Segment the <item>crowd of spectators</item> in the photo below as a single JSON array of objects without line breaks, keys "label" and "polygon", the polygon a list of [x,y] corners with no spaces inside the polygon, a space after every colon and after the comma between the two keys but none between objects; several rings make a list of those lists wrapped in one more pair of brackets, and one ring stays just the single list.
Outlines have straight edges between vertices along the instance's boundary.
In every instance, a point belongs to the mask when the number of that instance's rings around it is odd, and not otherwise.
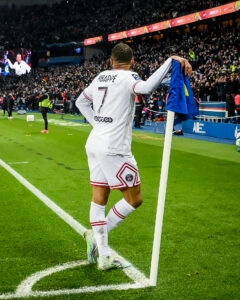
[{"label": "crowd of spectators", "polygon": [[166,20],[171,19],[188,14],[192,12],[196,12],[205,9],[218,6],[223,4],[228,1],[220,1],[216,0],[212,1],[201,0],[199,1],[195,0],[183,1],[175,1],[171,0],[165,1],[152,0],[148,1],[142,0],[134,0],[132,4],[132,9],[131,13],[127,19],[126,17],[128,23],[126,23],[120,29],[118,24],[112,28],[113,32],[118,31],[123,29],[123,27],[129,26],[132,28],[138,27],[142,25],[147,25],[153,23],[159,22],[159,20]]},{"label": "crowd of spectators", "polygon": [[184,57],[190,60],[193,67],[193,74],[191,80],[193,89],[196,97],[203,101],[225,101],[226,93],[237,93],[239,88],[240,58],[240,37],[239,24],[230,27],[228,26],[224,27],[221,23],[212,23],[206,31],[200,31],[195,30],[190,33],[176,32],[169,32],[166,37],[159,41],[152,40],[145,43],[138,43],[133,45],[135,56],[135,68],[143,79],[146,79],[153,71],[157,69],[166,58],[173,54]]},{"label": "crowd of spectators", "polygon": [[18,48],[38,48],[47,44],[55,42],[82,41],[85,38],[108,33],[112,33],[145,25],[183,15],[188,13],[205,9],[223,4],[232,1],[222,0],[213,0],[209,1],[203,0],[183,0],[177,1],[151,0],[147,1],[141,0],[123,0],[119,1],[103,0],[65,0],[50,7],[43,5],[27,6],[23,7],[13,6],[11,8],[7,6],[0,6],[0,41],[2,46],[7,50]]},{"label": "crowd of spectators", "polygon": [[[180,32],[171,31],[160,39],[148,38],[143,40],[133,41],[130,45],[133,49],[135,61],[133,67],[143,80],[147,79],[170,55],[179,55],[189,59],[193,66],[193,74],[191,80],[193,89],[196,97],[201,101],[225,101],[228,94],[235,93],[239,93],[240,55],[239,49],[240,33],[238,23],[232,24],[232,26],[224,26],[220,23],[212,23],[205,32],[194,29],[189,34],[184,31]],[[35,69],[29,74],[21,77],[15,76],[0,77],[0,97],[6,96],[10,93],[19,101],[29,104],[33,109],[37,107],[37,98],[42,87],[46,87],[53,99],[58,100],[63,99],[65,94],[67,99],[75,100],[81,92],[92,80],[97,74],[103,70],[111,68],[109,60],[110,50],[110,44],[104,55],[96,56],[82,65],[51,68],[47,70]],[[168,86],[167,85],[155,93],[158,99],[164,101],[168,92]]]}]

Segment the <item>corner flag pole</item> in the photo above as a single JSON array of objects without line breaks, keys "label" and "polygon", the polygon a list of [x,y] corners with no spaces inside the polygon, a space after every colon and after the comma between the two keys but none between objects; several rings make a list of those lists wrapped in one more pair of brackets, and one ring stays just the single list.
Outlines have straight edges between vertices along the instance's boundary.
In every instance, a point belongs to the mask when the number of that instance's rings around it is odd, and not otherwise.
[{"label": "corner flag pole", "polygon": [[154,238],[152,256],[150,275],[150,286],[157,286],[158,267],[160,252],[161,239],[165,202],[167,186],[168,177],[168,173],[170,158],[173,126],[175,113],[176,112],[168,111],[167,116],[167,121],[165,133],[164,147],[163,152],[161,172],[158,200],[156,217],[155,226]]}]

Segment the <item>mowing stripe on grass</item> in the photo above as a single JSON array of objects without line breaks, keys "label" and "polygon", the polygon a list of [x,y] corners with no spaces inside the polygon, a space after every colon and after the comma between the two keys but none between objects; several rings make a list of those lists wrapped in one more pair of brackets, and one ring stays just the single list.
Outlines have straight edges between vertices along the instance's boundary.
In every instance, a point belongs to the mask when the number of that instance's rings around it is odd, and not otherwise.
[{"label": "mowing stripe on grass", "polygon": [[[35,273],[26,279],[19,285],[15,294],[11,293],[5,294],[0,295],[0,299],[7,299],[19,297],[42,296],[69,294],[73,293],[73,294],[89,292],[93,292],[111,290],[122,290],[149,287],[149,279],[146,278],[144,274],[137,269],[132,265],[130,267],[123,270],[128,277],[134,281],[134,283],[109,285],[95,286],[84,287],[78,289],[50,291],[41,291],[33,292],[32,288],[35,283],[42,278],[43,272],[47,272],[45,276],[49,275],[49,269]],[[78,232],[82,237],[85,231],[87,229],[83,226],[70,215],[61,208],[34,186],[21,175],[12,168],[2,160],[0,158],[0,165],[16,178],[16,179],[30,191],[40,200],[54,212],[77,232]],[[111,250],[113,255],[117,256],[126,263],[128,263],[125,259],[112,249]],[[26,287],[31,285],[31,288],[26,290]],[[71,262],[69,267],[76,262]],[[57,266],[53,268],[60,268]],[[34,278],[34,284],[32,279]]]},{"label": "mowing stripe on grass", "polygon": [[17,164],[27,164],[30,162],[24,161],[20,162],[9,162],[8,164],[12,165]]}]

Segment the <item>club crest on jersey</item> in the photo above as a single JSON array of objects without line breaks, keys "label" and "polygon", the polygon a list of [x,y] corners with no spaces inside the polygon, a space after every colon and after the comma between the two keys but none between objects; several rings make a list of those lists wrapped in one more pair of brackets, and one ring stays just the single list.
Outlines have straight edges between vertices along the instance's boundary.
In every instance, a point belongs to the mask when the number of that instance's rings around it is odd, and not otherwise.
[{"label": "club crest on jersey", "polygon": [[133,180],[133,175],[131,174],[127,174],[125,177],[126,181],[129,182]]},{"label": "club crest on jersey", "polygon": [[133,73],[131,74],[134,79],[137,80],[141,80],[138,74]]}]

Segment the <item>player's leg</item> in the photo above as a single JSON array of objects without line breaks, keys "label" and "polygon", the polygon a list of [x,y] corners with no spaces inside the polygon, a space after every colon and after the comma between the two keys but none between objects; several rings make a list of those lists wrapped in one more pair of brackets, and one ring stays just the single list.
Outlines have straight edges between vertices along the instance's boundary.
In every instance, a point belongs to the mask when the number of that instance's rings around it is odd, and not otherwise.
[{"label": "player's leg", "polygon": [[140,185],[136,186],[135,186],[124,189],[121,190],[123,194],[124,198],[122,199],[113,206],[109,212],[107,216],[107,220],[108,232],[109,232],[117,227],[124,221],[126,217],[136,210],[136,208],[140,206],[141,205],[143,201]]},{"label": "player's leg", "polygon": [[[91,246],[92,252],[94,252],[94,244],[96,244],[98,249],[99,254],[98,263],[98,269],[102,270],[106,270],[114,268],[124,268],[130,266],[127,265],[117,258],[111,255],[110,249],[108,243],[108,234],[107,223],[105,213],[105,209],[108,199],[111,190],[107,187],[101,187],[93,186],[92,193],[93,194],[90,211],[90,220],[92,228],[93,235],[91,238],[91,231],[87,231],[86,235],[86,239],[87,243]],[[94,263],[96,255],[95,254],[93,261]]]},{"label": "player's leg", "polygon": [[109,195],[110,191],[111,190],[107,187],[93,186],[92,189],[92,199],[90,211],[90,221],[97,245],[99,254],[99,256],[109,256],[110,252],[108,244],[108,238],[107,225],[105,213],[105,210]]},{"label": "player's leg", "polygon": [[47,116],[47,112],[45,108],[46,107],[42,107],[42,110],[41,111],[44,122],[44,130],[40,131],[43,133],[49,132],[48,131],[48,123]]},{"label": "player's leg", "polygon": [[143,200],[142,194],[141,192],[140,185],[136,185],[138,186],[135,186],[124,189],[121,190],[123,194],[125,199],[128,203],[129,204],[136,209],[138,207],[142,204]]},{"label": "player's leg", "polygon": [[90,210],[90,222],[92,226],[92,230],[87,230],[84,235],[87,245],[87,253],[88,259],[90,263],[95,263],[97,260],[97,248],[100,255],[109,255],[108,243],[107,228],[106,223],[105,208],[108,198],[110,191],[107,181],[101,169],[99,162],[98,155],[95,150],[95,149],[91,148],[87,150],[88,162],[90,173],[90,179],[92,187],[92,200]]},{"label": "player's leg", "polygon": [[12,108],[10,108],[12,107],[8,108],[8,119],[11,120],[12,120]]},{"label": "player's leg", "polygon": [[45,130],[48,131],[48,125],[47,112],[47,108],[45,111],[44,118],[45,126]]},{"label": "player's leg", "polygon": [[102,168],[102,164],[106,163],[106,159],[104,159],[104,155],[92,149],[87,148],[88,162],[90,171],[90,175],[92,187],[92,199],[90,211],[90,219],[92,230],[88,230],[85,234],[85,238],[87,243],[87,253],[89,261],[93,264],[96,260],[96,248],[98,248],[99,255],[98,262],[98,269],[102,270],[106,270],[114,268],[123,268],[129,266],[122,262],[117,258],[111,255],[110,249],[108,245],[108,236],[107,223],[105,213],[105,209],[108,199],[110,192],[108,181],[104,173]]},{"label": "player's leg", "polygon": [[106,163],[102,166],[105,173],[105,175],[108,179],[110,189],[119,189],[122,191],[124,198],[119,201],[112,207],[107,216],[107,220],[108,232],[116,228],[119,224],[123,222],[126,217],[133,212],[142,202],[142,196],[140,186],[140,181],[138,169],[136,161],[133,155],[131,154],[126,156],[122,155],[107,155],[107,157],[104,161]]},{"label": "player's leg", "polygon": [[107,223],[105,215],[105,209],[108,199],[111,190],[107,187],[99,187],[93,186],[93,194],[90,212],[90,220],[92,228],[97,245],[99,254],[98,263],[98,270],[108,270],[114,268],[125,268],[130,265],[125,263],[120,260],[120,259],[115,257],[111,255],[111,252],[108,243],[108,234]]},{"label": "player's leg", "polygon": [[9,118],[12,119],[12,107],[10,107],[9,112]]},{"label": "player's leg", "polygon": [[[88,230],[84,233],[84,237],[86,241],[87,245],[87,254],[89,262],[93,264],[97,261],[97,249],[99,249],[99,255],[109,255],[108,242],[108,236],[106,237],[107,228],[106,227],[105,206],[107,202],[110,191],[109,187],[101,187],[93,186],[92,191],[92,199],[90,211],[90,222],[92,226],[92,230]],[[104,242],[102,246],[103,240]]]},{"label": "player's leg", "polygon": [[97,204],[102,206],[106,206],[110,192],[110,191],[109,187],[96,186],[92,186],[92,201]]}]

